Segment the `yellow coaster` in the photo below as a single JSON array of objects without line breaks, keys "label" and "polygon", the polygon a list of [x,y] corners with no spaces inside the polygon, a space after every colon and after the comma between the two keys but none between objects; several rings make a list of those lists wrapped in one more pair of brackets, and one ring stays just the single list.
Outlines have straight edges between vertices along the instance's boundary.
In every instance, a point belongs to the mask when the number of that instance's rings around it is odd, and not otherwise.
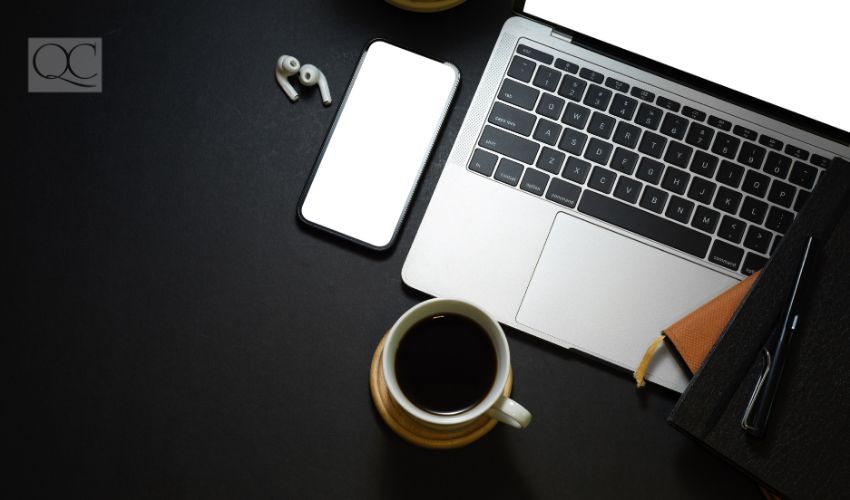
[{"label": "yellow coaster", "polygon": [[[379,343],[373,355],[370,372],[370,390],[373,402],[381,417],[394,432],[407,441],[415,445],[435,449],[446,449],[462,447],[473,442],[487,434],[497,423],[497,421],[484,414],[464,427],[447,430],[437,430],[426,427],[414,419],[395,403],[389,395],[382,371],[380,362],[386,334]],[[510,395],[512,384],[512,370],[511,370],[503,393],[506,397]]]}]

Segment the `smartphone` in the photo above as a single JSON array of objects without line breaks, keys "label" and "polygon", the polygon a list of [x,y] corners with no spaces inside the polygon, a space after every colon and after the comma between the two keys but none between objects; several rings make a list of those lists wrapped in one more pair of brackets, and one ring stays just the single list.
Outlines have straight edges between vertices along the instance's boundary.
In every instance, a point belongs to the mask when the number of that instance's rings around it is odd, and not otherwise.
[{"label": "smartphone", "polygon": [[374,40],[366,47],[361,57],[298,205],[298,214],[302,221],[375,250],[389,249],[395,241],[417,184],[453,99],[460,80],[459,70],[453,65],[417,54],[382,40]]}]

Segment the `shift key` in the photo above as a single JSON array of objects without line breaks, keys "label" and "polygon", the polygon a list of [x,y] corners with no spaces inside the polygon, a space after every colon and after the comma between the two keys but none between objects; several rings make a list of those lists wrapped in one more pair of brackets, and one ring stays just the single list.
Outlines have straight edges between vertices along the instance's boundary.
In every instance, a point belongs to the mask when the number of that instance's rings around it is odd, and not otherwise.
[{"label": "shift key", "polygon": [[486,125],[478,144],[482,147],[523,162],[527,164],[533,164],[539,148],[538,144],[505,131],[496,128],[490,125]]}]

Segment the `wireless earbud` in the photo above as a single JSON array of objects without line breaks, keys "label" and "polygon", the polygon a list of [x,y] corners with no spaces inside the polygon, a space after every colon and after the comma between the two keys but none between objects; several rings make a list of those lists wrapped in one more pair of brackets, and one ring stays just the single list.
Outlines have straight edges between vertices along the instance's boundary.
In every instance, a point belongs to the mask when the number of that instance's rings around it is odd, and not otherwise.
[{"label": "wireless earbud", "polygon": [[276,65],[275,76],[279,85],[292,102],[296,102],[299,98],[299,94],[287,78],[299,73],[301,67],[300,63],[296,57],[286,55],[282,55],[278,60]]},{"label": "wireless earbud", "polygon": [[327,80],[323,73],[315,66],[311,64],[307,64],[300,67],[299,78],[302,85],[307,86],[312,86],[318,84],[322,100],[325,106],[330,106],[332,102],[331,96]]}]

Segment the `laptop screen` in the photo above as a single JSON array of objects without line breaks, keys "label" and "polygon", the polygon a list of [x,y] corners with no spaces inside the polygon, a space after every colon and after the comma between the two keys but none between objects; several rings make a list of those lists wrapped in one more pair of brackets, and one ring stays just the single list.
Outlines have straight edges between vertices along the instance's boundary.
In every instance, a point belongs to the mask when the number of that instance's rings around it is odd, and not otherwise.
[{"label": "laptop screen", "polygon": [[523,12],[583,34],[846,131],[850,131],[850,99],[845,92],[850,82],[850,34],[850,20],[847,16],[846,3],[838,0],[714,0],[710,3],[678,0],[646,0],[638,2],[623,0],[590,1],[526,0]]}]

